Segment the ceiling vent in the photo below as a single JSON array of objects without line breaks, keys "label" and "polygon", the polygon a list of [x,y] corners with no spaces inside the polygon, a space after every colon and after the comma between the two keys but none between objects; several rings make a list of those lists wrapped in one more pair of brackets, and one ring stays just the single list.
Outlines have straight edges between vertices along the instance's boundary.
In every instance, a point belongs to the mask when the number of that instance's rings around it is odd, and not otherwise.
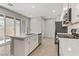
[{"label": "ceiling vent", "polygon": [[13,6],[13,4],[12,3],[8,3],[9,6]]}]

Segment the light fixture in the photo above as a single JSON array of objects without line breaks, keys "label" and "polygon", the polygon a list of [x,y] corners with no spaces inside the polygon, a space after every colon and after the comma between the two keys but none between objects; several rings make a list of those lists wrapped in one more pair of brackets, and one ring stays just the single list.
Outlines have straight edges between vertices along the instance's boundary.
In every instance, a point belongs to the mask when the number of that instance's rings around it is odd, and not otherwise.
[{"label": "light fixture", "polygon": [[68,51],[71,51],[71,48],[68,48]]},{"label": "light fixture", "polygon": [[67,10],[67,7],[66,7],[64,8],[63,9],[63,10]]},{"label": "light fixture", "polygon": [[32,7],[33,8],[35,8],[34,4]]}]

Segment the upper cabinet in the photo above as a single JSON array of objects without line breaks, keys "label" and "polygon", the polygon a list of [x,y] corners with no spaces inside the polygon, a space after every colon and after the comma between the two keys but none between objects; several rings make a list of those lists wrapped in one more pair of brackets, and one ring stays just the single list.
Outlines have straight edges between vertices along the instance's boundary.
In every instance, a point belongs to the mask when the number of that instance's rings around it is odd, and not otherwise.
[{"label": "upper cabinet", "polygon": [[72,23],[78,23],[79,21],[79,4],[71,4],[72,10]]},{"label": "upper cabinet", "polygon": [[62,26],[68,26],[73,25],[79,23],[79,4],[72,3],[71,2],[65,10],[63,8],[63,12],[61,17],[63,18],[61,18],[62,22]]},{"label": "upper cabinet", "polygon": [[71,14],[72,10],[73,9],[69,8],[68,9],[64,11],[63,18],[63,20],[62,25],[65,26],[66,26],[71,23]]},{"label": "upper cabinet", "polygon": [[62,24],[64,26],[66,26],[70,24],[71,23],[72,15],[72,8],[67,8],[67,9],[63,11]]}]

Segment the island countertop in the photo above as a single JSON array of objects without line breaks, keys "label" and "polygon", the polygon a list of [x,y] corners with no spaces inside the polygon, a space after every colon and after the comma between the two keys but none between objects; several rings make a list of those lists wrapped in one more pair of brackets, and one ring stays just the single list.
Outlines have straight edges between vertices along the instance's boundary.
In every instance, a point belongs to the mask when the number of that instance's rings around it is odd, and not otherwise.
[{"label": "island countertop", "polygon": [[33,33],[24,35],[16,36],[7,36],[11,38],[22,39],[28,38],[33,36],[36,35],[40,34],[41,33],[36,34]]}]

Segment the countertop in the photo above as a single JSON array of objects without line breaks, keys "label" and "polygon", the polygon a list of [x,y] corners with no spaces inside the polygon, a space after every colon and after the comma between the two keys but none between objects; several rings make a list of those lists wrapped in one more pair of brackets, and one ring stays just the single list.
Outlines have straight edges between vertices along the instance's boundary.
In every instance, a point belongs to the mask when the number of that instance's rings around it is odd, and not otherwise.
[{"label": "countertop", "polygon": [[59,33],[55,36],[58,38],[68,38],[75,39],[79,39],[79,37],[75,37],[71,34],[65,33]]},{"label": "countertop", "polygon": [[17,36],[8,36],[11,38],[19,39],[23,39],[31,37],[35,35],[37,35],[41,33],[35,34],[31,33],[33,34],[29,34]]}]

